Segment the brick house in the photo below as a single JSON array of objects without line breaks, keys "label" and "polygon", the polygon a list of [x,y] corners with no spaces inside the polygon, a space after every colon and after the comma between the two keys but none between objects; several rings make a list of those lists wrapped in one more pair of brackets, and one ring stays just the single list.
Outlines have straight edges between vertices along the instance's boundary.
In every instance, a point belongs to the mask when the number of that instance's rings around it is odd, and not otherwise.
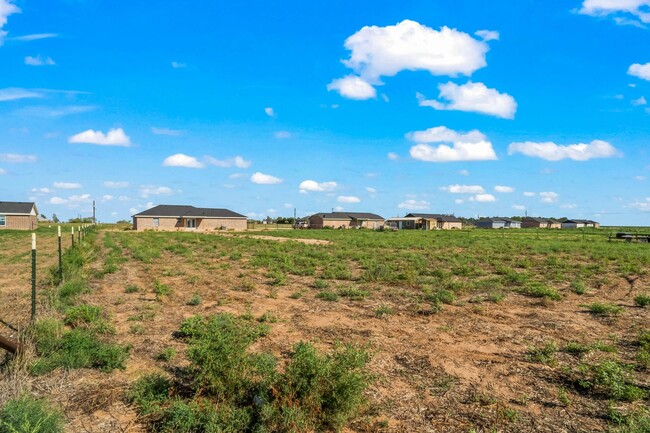
[{"label": "brick house", "polygon": [[333,212],[329,213],[321,213],[315,214],[309,217],[309,228],[322,228],[326,227],[335,228],[361,228],[378,229],[384,226],[385,222],[384,218],[378,215],[371,213],[349,212]]},{"label": "brick house", "polygon": [[247,229],[247,217],[227,209],[203,208],[197,208],[193,206],[181,205],[159,205],[132,216],[133,220],[133,229],[139,231],[148,230],[171,231],[198,231],[221,230],[233,230],[242,231]]},{"label": "brick house", "polygon": [[34,202],[0,202],[0,229],[33,230],[35,230],[38,226],[38,211]]},{"label": "brick house", "polygon": [[561,228],[561,223],[557,220],[545,218],[526,217],[522,219],[521,228],[538,228],[557,229]]}]

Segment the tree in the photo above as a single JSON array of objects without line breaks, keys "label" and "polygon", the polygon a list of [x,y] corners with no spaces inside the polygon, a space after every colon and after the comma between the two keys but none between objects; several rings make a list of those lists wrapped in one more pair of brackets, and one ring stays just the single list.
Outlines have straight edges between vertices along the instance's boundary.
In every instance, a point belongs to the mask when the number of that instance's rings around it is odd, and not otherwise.
[{"label": "tree", "polygon": [[59,223],[60,221],[56,214],[53,214],[52,217],[52,221],[55,223]]}]

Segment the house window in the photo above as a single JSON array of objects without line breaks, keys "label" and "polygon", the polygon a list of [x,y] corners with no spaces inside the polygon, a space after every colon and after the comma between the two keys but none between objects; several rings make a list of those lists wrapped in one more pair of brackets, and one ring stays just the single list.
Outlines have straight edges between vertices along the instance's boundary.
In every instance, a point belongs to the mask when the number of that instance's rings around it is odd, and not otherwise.
[{"label": "house window", "polygon": [[196,228],[196,220],[192,218],[188,218],[187,220],[186,218],[186,227],[189,228]]},{"label": "house window", "polygon": [[6,216],[4,215],[0,215],[0,226],[6,226]]},{"label": "house window", "polygon": [[159,225],[159,218],[153,218],[153,225],[154,227],[158,227]]}]

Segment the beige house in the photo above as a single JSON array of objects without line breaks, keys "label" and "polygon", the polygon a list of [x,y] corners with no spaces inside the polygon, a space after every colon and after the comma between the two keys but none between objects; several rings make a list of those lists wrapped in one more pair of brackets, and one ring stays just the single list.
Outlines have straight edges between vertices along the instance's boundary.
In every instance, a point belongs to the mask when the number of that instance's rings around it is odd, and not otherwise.
[{"label": "beige house", "polygon": [[385,221],[383,217],[372,213],[346,212],[332,212],[330,213],[323,213],[315,214],[309,217],[309,228],[318,228],[318,229],[327,227],[334,228],[359,228],[378,229],[384,226]]},{"label": "beige house", "polygon": [[538,228],[557,229],[561,228],[561,223],[556,220],[545,218],[526,217],[522,219],[521,228]]},{"label": "beige house", "polygon": [[0,202],[0,229],[33,230],[37,229],[38,225],[38,211],[34,202]]},{"label": "beige house", "polygon": [[462,229],[462,220],[450,215],[415,213],[409,213],[404,217],[390,218],[386,221],[393,227],[399,229],[432,230]]},{"label": "beige house", "polygon": [[139,231],[148,230],[171,231],[201,231],[224,230],[236,230],[238,231],[247,229],[247,217],[227,209],[201,208],[197,208],[193,206],[179,205],[160,205],[132,216],[133,220],[133,229]]}]

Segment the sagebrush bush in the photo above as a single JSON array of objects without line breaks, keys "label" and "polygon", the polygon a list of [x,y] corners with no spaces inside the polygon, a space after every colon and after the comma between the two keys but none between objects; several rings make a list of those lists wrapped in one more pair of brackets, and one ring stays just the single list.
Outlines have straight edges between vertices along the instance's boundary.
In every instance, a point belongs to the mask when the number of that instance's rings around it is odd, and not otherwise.
[{"label": "sagebrush bush", "polygon": [[54,408],[48,402],[26,395],[24,395],[7,402],[0,411],[0,433],[63,433],[64,419],[63,415],[59,410]]},{"label": "sagebrush bush", "polygon": [[305,432],[338,429],[354,416],[364,402],[363,393],[371,378],[365,369],[370,357],[366,350],[350,346],[339,347],[330,355],[319,354],[312,344],[302,342],[296,344],[285,365],[284,372],[278,372],[276,359],[270,354],[250,352],[251,344],[269,332],[268,326],[256,322],[249,317],[220,314],[210,317],[191,317],[183,322],[177,335],[188,343],[187,355],[191,363],[184,373],[172,380],[160,375],[145,376],[134,384],[128,394],[129,401],[135,405],[139,413],[148,417],[151,431],[162,432]]}]

